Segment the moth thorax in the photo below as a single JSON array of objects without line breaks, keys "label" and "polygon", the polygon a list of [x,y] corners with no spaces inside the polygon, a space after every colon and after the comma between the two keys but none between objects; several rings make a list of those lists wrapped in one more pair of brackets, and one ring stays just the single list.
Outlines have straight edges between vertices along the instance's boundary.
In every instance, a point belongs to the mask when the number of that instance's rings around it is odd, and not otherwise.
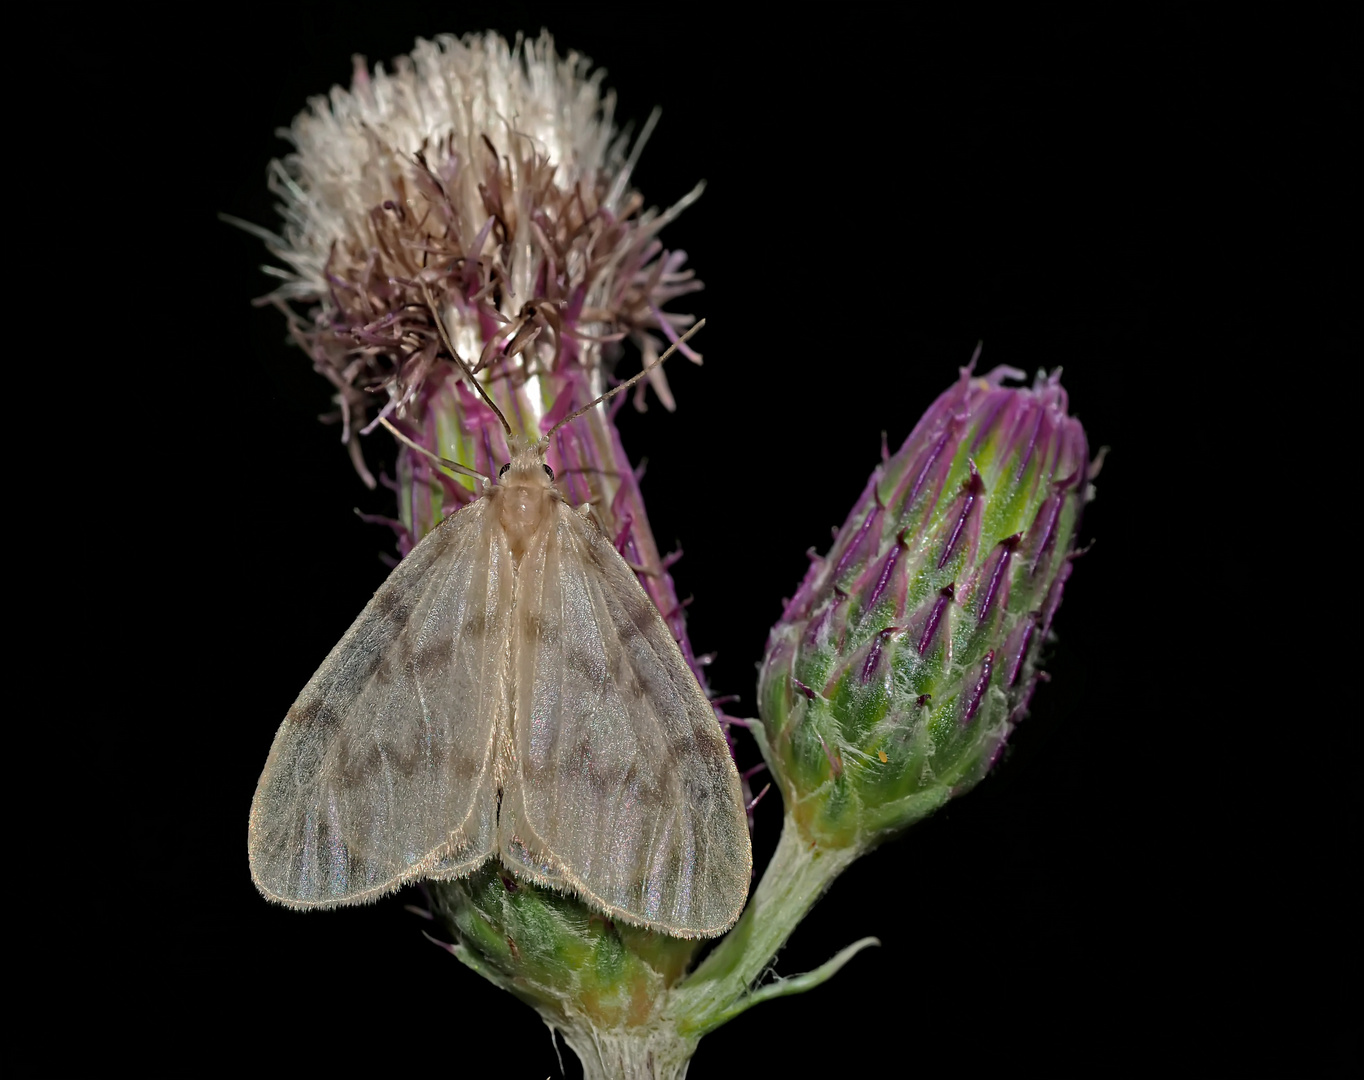
[{"label": "moth thorax", "polygon": [[549,516],[554,495],[543,472],[537,477],[533,474],[518,475],[519,470],[513,469],[504,479],[497,492],[499,518],[514,559],[518,562]]}]

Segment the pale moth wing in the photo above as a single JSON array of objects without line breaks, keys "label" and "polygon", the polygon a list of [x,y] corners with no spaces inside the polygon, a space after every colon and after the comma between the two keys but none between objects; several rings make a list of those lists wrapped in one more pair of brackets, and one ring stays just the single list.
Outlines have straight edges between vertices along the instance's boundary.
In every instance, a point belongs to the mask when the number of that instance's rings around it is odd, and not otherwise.
[{"label": "pale moth wing", "polygon": [[324,907],[369,900],[416,879],[458,877],[475,869],[495,851],[496,793],[492,758],[498,720],[508,715],[507,645],[512,596],[512,564],[506,541],[490,501],[482,498],[443,520],[391,573],[300,694],[276,734],[251,807],[248,851],[253,878],[265,895],[295,907]]},{"label": "pale moth wing", "polygon": [[519,875],[545,885],[572,888],[609,915],[678,936],[712,936],[730,927],[746,900],[752,855],[738,776],[715,714],[662,618],[615,547],[592,520],[568,508],[555,493],[549,518],[518,566],[512,634],[514,761],[504,786],[499,833],[501,859]]}]

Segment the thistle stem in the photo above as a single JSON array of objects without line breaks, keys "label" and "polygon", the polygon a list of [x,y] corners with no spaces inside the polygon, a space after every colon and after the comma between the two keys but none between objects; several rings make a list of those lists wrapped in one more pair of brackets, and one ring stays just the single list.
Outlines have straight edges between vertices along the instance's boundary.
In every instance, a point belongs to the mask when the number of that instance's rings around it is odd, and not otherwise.
[{"label": "thistle stem", "polygon": [[[779,983],[749,990],[830,883],[861,854],[860,848],[823,849],[805,838],[788,814],[775,853],[736,927],[718,943],[702,964],[671,993],[668,1009],[680,1034],[698,1039],[762,1000],[781,995]],[[860,948],[877,942],[867,938],[791,986],[791,992],[800,992],[828,978]]]},{"label": "thistle stem", "polygon": [[583,1067],[584,1080],[681,1080],[686,1076],[688,1065],[699,1041],[697,1037],[687,1038],[663,1026],[645,1029],[629,1028],[604,1031],[594,1029],[562,1030],[565,1042],[575,1051]]}]

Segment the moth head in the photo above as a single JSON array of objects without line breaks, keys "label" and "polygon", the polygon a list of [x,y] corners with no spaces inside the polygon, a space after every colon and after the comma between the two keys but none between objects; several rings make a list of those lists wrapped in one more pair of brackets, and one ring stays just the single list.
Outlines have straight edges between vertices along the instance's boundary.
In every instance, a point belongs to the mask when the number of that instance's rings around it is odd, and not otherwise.
[{"label": "moth head", "polygon": [[498,485],[504,488],[548,489],[555,477],[553,470],[546,462],[547,440],[536,443],[515,435],[510,435],[507,439],[512,458],[500,467],[497,476]]},{"label": "moth head", "polygon": [[552,506],[557,497],[553,487],[554,473],[545,460],[547,445],[543,443],[530,443],[514,437],[510,439],[511,460],[499,469],[496,496],[500,521],[514,555],[517,560],[552,513]]}]

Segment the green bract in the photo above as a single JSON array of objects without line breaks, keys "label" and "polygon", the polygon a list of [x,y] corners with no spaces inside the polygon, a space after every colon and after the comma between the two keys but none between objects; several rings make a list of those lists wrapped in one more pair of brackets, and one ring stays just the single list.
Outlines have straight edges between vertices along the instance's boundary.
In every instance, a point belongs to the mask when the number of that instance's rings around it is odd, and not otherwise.
[{"label": "green bract", "polygon": [[458,943],[451,949],[466,965],[534,1007],[551,1026],[561,1031],[572,1045],[591,1040],[590,1033],[655,1027],[669,989],[682,978],[701,942],[693,939],[678,939],[618,923],[591,911],[569,896],[518,882],[494,862],[464,880],[428,883],[433,911],[453,933]]}]

